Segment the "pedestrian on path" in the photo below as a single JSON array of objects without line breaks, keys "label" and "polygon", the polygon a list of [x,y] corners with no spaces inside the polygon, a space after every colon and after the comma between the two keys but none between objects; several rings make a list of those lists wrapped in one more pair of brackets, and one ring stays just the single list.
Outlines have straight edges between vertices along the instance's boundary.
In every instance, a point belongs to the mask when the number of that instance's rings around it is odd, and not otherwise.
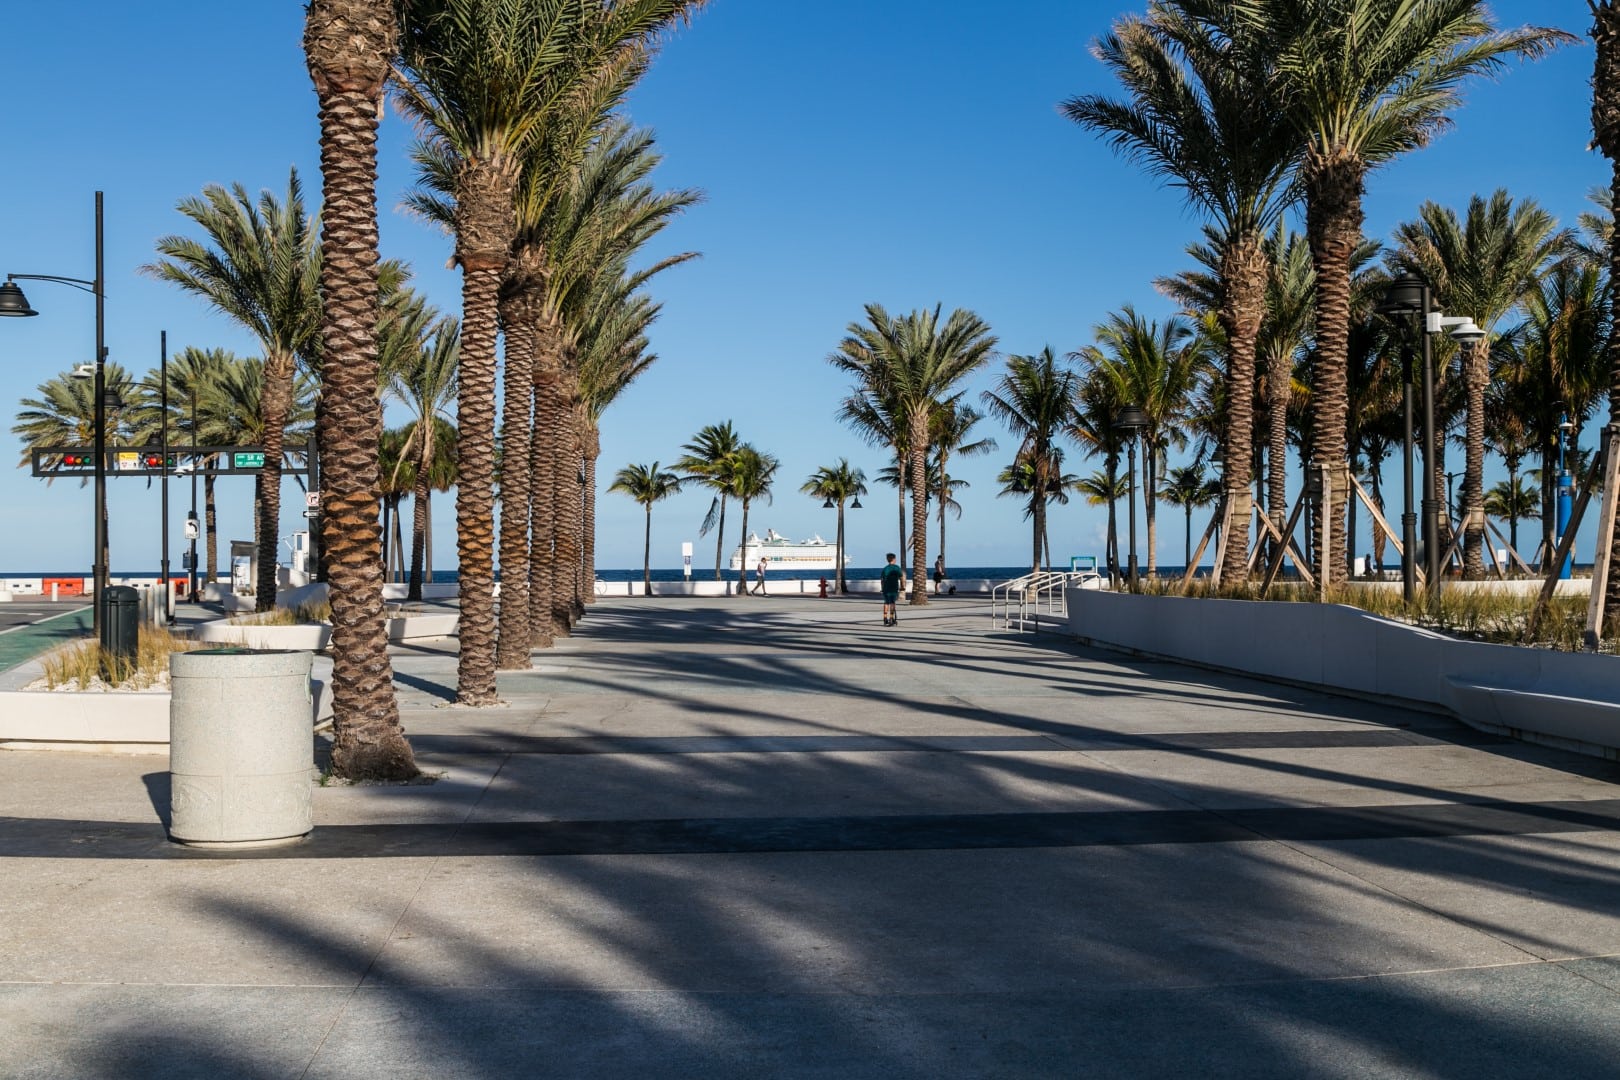
[{"label": "pedestrian on path", "polygon": [[756,583],[752,593],[759,595],[766,595],[765,585],[767,568],[768,562],[766,557],[762,556],[758,564],[756,571]]},{"label": "pedestrian on path", "polygon": [[942,552],[936,558],[934,565],[933,577],[936,595],[942,595],[943,583],[946,577],[945,564]]},{"label": "pedestrian on path", "polygon": [[886,557],[887,563],[882,572],[880,581],[883,603],[884,626],[892,626],[897,624],[897,602],[904,574],[896,563],[897,555],[889,552]]}]

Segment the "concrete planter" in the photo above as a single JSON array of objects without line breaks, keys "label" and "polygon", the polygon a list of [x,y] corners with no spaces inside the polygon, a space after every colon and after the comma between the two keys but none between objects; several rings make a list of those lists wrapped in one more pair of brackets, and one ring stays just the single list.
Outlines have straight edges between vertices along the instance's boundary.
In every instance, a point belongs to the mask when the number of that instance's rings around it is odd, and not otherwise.
[{"label": "concrete planter", "polygon": [[459,625],[459,613],[409,615],[392,617],[387,620],[387,631],[390,642],[401,642],[449,637],[456,635]]},{"label": "concrete planter", "polygon": [[1326,604],[1236,601],[1140,595],[1073,589],[1068,593],[1069,631],[1083,640],[1103,646],[1288,682],[1397,700],[1420,708],[1449,712],[1474,727],[1620,758],[1620,657],[1564,652],[1466,641],[1377,617],[1353,607]]},{"label": "concrete planter", "polygon": [[182,843],[222,846],[265,843],[300,837],[310,831],[313,746],[308,720],[312,706],[311,652],[221,649],[172,654],[171,661],[172,701],[170,715],[171,837]]},{"label": "concrete planter", "polygon": [[195,634],[195,640],[209,644],[230,645],[258,649],[273,649],[318,652],[324,650],[330,640],[331,628],[328,623],[319,623],[292,625],[256,625],[248,623],[234,623],[228,620],[216,620],[199,625]]},{"label": "concrete planter", "polygon": [[0,691],[0,749],[75,749],[100,752],[163,753],[168,747],[170,694],[164,692]]}]

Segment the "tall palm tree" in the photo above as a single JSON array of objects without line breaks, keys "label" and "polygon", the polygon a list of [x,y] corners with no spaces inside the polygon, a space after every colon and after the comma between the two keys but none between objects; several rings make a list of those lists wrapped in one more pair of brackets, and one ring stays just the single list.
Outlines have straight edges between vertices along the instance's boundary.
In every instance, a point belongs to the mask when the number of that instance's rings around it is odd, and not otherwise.
[{"label": "tall palm tree", "polygon": [[1158,493],[1161,499],[1183,509],[1186,521],[1184,567],[1190,569],[1192,557],[1191,538],[1191,523],[1193,510],[1212,505],[1220,498],[1220,488],[1218,482],[1208,478],[1202,462],[1195,462],[1172,469],[1167,474],[1164,488]]},{"label": "tall palm tree", "polygon": [[[171,431],[184,434],[189,446],[230,445],[232,441],[216,429],[216,414],[202,407],[217,392],[215,386],[226,368],[237,362],[235,355],[223,349],[204,349],[187,346],[171,358],[167,365]],[[206,561],[203,583],[212,585],[217,581],[217,542],[215,490],[216,476],[206,471],[203,477],[205,504],[204,521]],[[152,374],[144,391],[149,401],[156,403],[161,401],[160,375]]]},{"label": "tall palm tree", "polygon": [[1047,504],[1053,501],[1065,506],[1069,500],[1068,492],[1076,489],[1083,481],[1075,475],[1062,473],[1062,449],[1054,446],[1049,452],[1049,461],[1038,465],[1031,455],[1021,450],[1012,463],[1000,471],[996,479],[1001,485],[998,497],[1025,496],[1024,518],[1033,522],[1034,573],[1051,564],[1051,549],[1046,510]]},{"label": "tall palm tree", "polygon": [[[1245,47],[1257,47],[1273,57],[1283,84],[1285,111],[1304,150],[1298,177],[1305,191],[1307,230],[1316,270],[1315,367],[1312,376],[1311,458],[1334,471],[1328,510],[1329,552],[1340,549],[1348,494],[1348,365],[1352,260],[1362,241],[1362,198],[1370,171],[1428,143],[1447,126],[1467,78],[1498,70],[1509,56],[1534,57],[1572,37],[1561,31],[1532,27],[1499,32],[1481,0],[1230,0],[1234,17],[1244,22]],[[1338,559],[1325,559],[1329,582],[1343,581],[1347,568]]]},{"label": "tall palm tree", "polygon": [[384,90],[397,49],[398,31],[393,0],[310,0],[307,10],[303,49],[319,102],[323,196],[320,261],[322,386],[321,443],[324,459],[320,531],[331,602],[334,728],[333,767],[337,775],[357,779],[408,779],[419,774],[401,726],[393,687],[382,593],[381,539],[378,531],[380,407],[377,344],[380,301],[376,201],[376,138]]},{"label": "tall palm tree", "polygon": [[777,458],[759,450],[750,444],[744,444],[731,456],[728,472],[728,491],[741,505],[741,526],[739,554],[743,561],[739,568],[737,596],[747,596],[746,577],[749,568],[746,564],[749,510],[753,500],[764,498],[768,503],[771,498],[771,487],[780,462]]},{"label": "tall palm tree", "polygon": [[[1079,374],[1075,405],[1067,434],[1088,457],[1102,456],[1105,468],[1080,482],[1083,486],[1096,479],[1098,485],[1086,493],[1093,495],[1123,490],[1120,463],[1125,448],[1122,434],[1115,425],[1115,419],[1125,403],[1119,396],[1119,388],[1115,381],[1091,365],[1094,357],[1084,352],[1069,355],[1087,365]],[[1109,493],[1105,498],[1091,500],[1093,506],[1106,503],[1108,511],[1105,560],[1111,579],[1118,579],[1120,566],[1117,513],[1118,497]]]},{"label": "tall palm tree", "polygon": [[863,471],[850,465],[847,458],[840,458],[836,465],[819,467],[799,489],[805,494],[833,502],[837,510],[837,519],[835,545],[835,591],[842,595],[848,592],[845,577],[845,504],[850,499],[867,493]]},{"label": "tall palm tree", "polygon": [[[1147,538],[1147,574],[1156,573],[1156,495],[1159,470],[1170,445],[1182,439],[1180,422],[1207,363],[1196,345],[1191,326],[1175,316],[1162,323],[1146,319],[1128,305],[1093,328],[1098,343],[1086,350],[1093,370],[1114,383],[1117,400],[1141,407],[1148,420],[1140,435],[1143,452],[1143,485]],[[1244,455],[1252,454],[1252,449],[1245,445]]]},{"label": "tall palm tree", "polygon": [[877,478],[881,482],[895,487],[897,498],[897,551],[903,574],[909,562],[909,548],[906,506],[906,463],[909,459],[907,432],[897,427],[894,400],[884,396],[884,390],[870,381],[867,371],[850,370],[862,381],[860,385],[841,402],[837,416],[870,445],[884,447],[892,453],[894,464],[880,471]]},{"label": "tall palm tree", "polygon": [[1072,416],[1075,405],[1076,377],[1072,370],[1060,365],[1050,345],[1037,354],[1008,356],[1005,369],[991,389],[980,394],[990,415],[1004,424],[1018,441],[1017,460],[1029,475],[1024,478],[1029,489],[1043,495],[1032,499],[1030,504],[1033,527],[1032,569],[1041,565],[1041,546],[1046,533],[1046,493],[1061,479],[1062,456],[1056,440]]},{"label": "tall palm tree", "polygon": [[299,360],[310,361],[320,346],[321,310],[321,256],[313,225],[304,210],[301,185],[294,169],[281,199],[266,189],[255,200],[242,185],[205,187],[201,196],[182,199],[176,208],[207,234],[207,243],[179,235],[164,236],[155,243],[160,260],[142,267],[142,273],[190,292],[250,332],[264,351],[261,435],[265,458],[257,504],[258,574],[255,589],[256,609],[263,611],[274,607],[277,583],[281,472],[287,414],[292,401],[294,373]]},{"label": "tall palm tree", "polygon": [[1461,509],[1465,524],[1463,572],[1466,579],[1484,578],[1483,542],[1485,429],[1490,347],[1497,322],[1519,305],[1535,287],[1553,259],[1562,255],[1573,241],[1572,233],[1558,229],[1556,220],[1530,198],[1515,203],[1502,188],[1488,197],[1472,196],[1463,221],[1452,209],[1425,201],[1416,220],[1397,225],[1395,265],[1421,274],[1429,281],[1436,303],[1450,311],[1470,316],[1486,333],[1486,339],[1461,346],[1463,385],[1466,397],[1465,460]]},{"label": "tall palm tree", "polygon": [[876,302],[865,306],[867,323],[851,323],[839,351],[830,358],[834,365],[862,379],[861,392],[870,402],[883,404],[893,417],[895,431],[905,431],[912,507],[912,605],[926,605],[927,463],[931,415],[961,380],[989,361],[996,342],[987,325],[973,312],[957,308],[941,325],[941,305],[894,319]]},{"label": "tall palm tree", "polygon": [[1266,308],[1268,264],[1264,238],[1295,197],[1289,177],[1299,157],[1299,142],[1280,103],[1274,60],[1227,0],[1154,0],[1145,16],[1124,16],[1093,50],[1126,89],[1126,101],[1091,94],[1064,102],[1065,115],[1107,138],[1117,150],[1183,189],[1188,202],[1213,219],[1218,308],[1226,349],[1226,415],[1220,454],[1226,502],[1226,576],[1236,582],[1247,574],[1256,340]]},{"label": "tall palm tree", "polygon": [[[1592,123],[1595,144],[1610,161],[1611,181],[1602,203],[1608,213],[1594,218],[1592,247],[1600,252],[1610,280],[1610,326],[1620,325],[1620,291],[1614,283],[1620,282],[1620,244],[1615,227],[1615,207],[1620,206],[1620,12],[1611,0],[1588,0],[1593,19],[1591,34],[1596,46],[1593,81]],[[1614,536],[1597,538],[1597,543],[1610,545],[1609,577],[1605,585],[1606,623],[1611,626],[1620,614],[1620,514],[1616,514]],[[1607,345],[1608,388],[1610,423],[1620,422],[1620,340],[1611,335]],[[1620,492],[1605,492],[1605,500],[1620,500]]]},{"label": "tall palm tree", "polygon": [[698,431],[688,443],[682,445],[683,456],[676,461],[673,467],[681,472],[685,479],[699,483],[715,492],[710,508],[699,527],[699,535],[704,535],[712,529],[716,531],[715,579],[720,581],[722,574],[723,540],[725,509],[731,486],[730,475],[734,457],[743,445],[728,419],[719,425],[708,425]]},{"label": "tall palm tree", "polygon": [[650,537],[652,508],[654,504],[678,492],[683,480],[675,473],[661,469],[657,461],[649,465],[630,465],[620,469],[608,490],[626,494],[644,507],[646,512],[646,524],[644,542],[644,595],[651,595],[650,582]]},{"label": "tall palm tree", "polygon": [[948,463],[951,456],[968,457],[983,456],[996,450],[997,444],[994,438],[971,439],[972,429],[984,416],[962,400],[960,394],[942,402],[930,421],[930,440],[935,454],[928,473],[933,478],[930,487],[937,500],[939,539],[936,554],[942,560],[946,555],[946,514],[949,509],[960,519],[961,507],[952,497],[953,489],[968,486],[966,481],[952,478],[948,472]]}]

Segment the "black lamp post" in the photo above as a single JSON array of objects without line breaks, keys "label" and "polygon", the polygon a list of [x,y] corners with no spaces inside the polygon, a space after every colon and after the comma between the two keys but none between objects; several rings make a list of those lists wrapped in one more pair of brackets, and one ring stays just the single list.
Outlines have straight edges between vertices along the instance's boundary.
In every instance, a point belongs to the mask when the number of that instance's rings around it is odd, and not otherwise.
[{"label": "black lamp post", "polygon": [[[1403,463],[1404,485],[1402,523],[1402,576],[1404,601],[1409,604],[1415,600],[1416,515],[1413,502],[1414,472],[1413,435],[1413,347],[1409,338],[1403,347]],[[1391,317],[1422,313],[1428,306],[1427,283],[1408,273],[1391,283],[1377,309],[1380,314]],[[1427,334],[1422,333],[1423,365],[1427,390],[1425,398],[1426,414],[1425,433],[1432,429],[1432,380],[1429,375],[1430,352]],[[1426,490],[1432,482],[1426,472]],[[1431,460],[1426,449],[1426,462]]]},{"label": "black lamp post", "polygon": [[1115,419],[1115,429],[1126,435],[1128,452],[1128,531],[1129,547],[1128,570],[1128,590],[1135,594],[1139,585],[1137,550],[1135,504],[1136,451],[1141,430],[1148,425],[1149,419],[1144,410],[1137,405],[1131,404],[1122,408]]},{"label": "black lamp post", "polygon": [[101,626],[101,603],[107,575],[104,557],[107,541],[106,515],[105,372],[105,319],[103,193],[98,191],[94,194],[95,277],[91,280],[52,275],[8,274],[6,282],[0,285],[0,316],[19,317],[35,316],[39,313],[31,308],[16,280],[38,280],[65,284],[90,293],[95,297],[94,420],[94,553],[92,601],[94,630],[99,641]]}]

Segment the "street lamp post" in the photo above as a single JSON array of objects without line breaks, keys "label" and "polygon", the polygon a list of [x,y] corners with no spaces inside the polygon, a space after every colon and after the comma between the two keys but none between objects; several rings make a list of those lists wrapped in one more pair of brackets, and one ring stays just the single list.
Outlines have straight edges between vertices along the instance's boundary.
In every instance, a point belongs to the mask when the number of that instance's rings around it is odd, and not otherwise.
[{"label": "street lamp post", "polygon": [[[1429,284],[1422,278],[1404,273],[1388,286],[1376,311],[1388,317],[1411,314],[1421,316],[1419,331],[1421,339],[1424,476],[1422,505],[1427,591],[1437,599],[1440,591],[1439,504],[1435,473],[1437,446],[1435,412],[1435,376],[1431,337],[1443,331],[1462,344],[1481,340],[1486,334],[1468,317],[1448,317],[1434,310]],[[1404,456],[1406,490],[1403,517],[1403,581],[1408,602],[1415,595],[1414,542],[1410,521],[1412,490],[1412,436],[1410,352],[1406,366]]]},{"label": "street lamp post", "polygon": [[169,466],[167,348],[165,331],[160,331],[160,454],[162,471],[160,484],[161,496],[161,539],[160,570],[161,580],[160,595],[163,606],[163,621],[169,625],[173,625],[173,610],[170,601],[169,516]]},{"label": "street lamp post", "polygon": [[94,194],[95,277],[89,280],[54,275],[8,274],[6,282],[0,285],[0,316],[29,317],[39,314],[28,303],[16,280],[36,280],[60,283],[91,293],[95,298],[94,418],[93,452],[94,456],[94,554],[92,599],[94,631],[99,641],[102,620],[101,603],[107,575],[105,556],[107,544],[106,501],[105,378],[105,315],[103,193],[99,190]]},{"label": "street lamp post", "polygon": [[1128,569],[1128,588],[1131,593],[1137,592],[1139,586],[1135,506],[1135,494],[1136,452],[1141,430],[1149,423],[1147,415],[1139,406],[1132,404],[1122,408],[1115,420],[1115,428],[1126,435],[1128,454],[1128,536],[1129,546]]},{"label": "street lamp post", "polygon": [[[1568,434],[1576,427],[1570,420],[1566,411],[1561,417],[1558,429],[1558,463],[1556,497],[1556,533],[1553,551],[1561,544],[1568,527],[1572,512],[1574,497],[1574,480],[1567,466],[1566,451]],[[1565,579],[1572,577],[1573,549],[1558,570],[1558,578]]]}]

